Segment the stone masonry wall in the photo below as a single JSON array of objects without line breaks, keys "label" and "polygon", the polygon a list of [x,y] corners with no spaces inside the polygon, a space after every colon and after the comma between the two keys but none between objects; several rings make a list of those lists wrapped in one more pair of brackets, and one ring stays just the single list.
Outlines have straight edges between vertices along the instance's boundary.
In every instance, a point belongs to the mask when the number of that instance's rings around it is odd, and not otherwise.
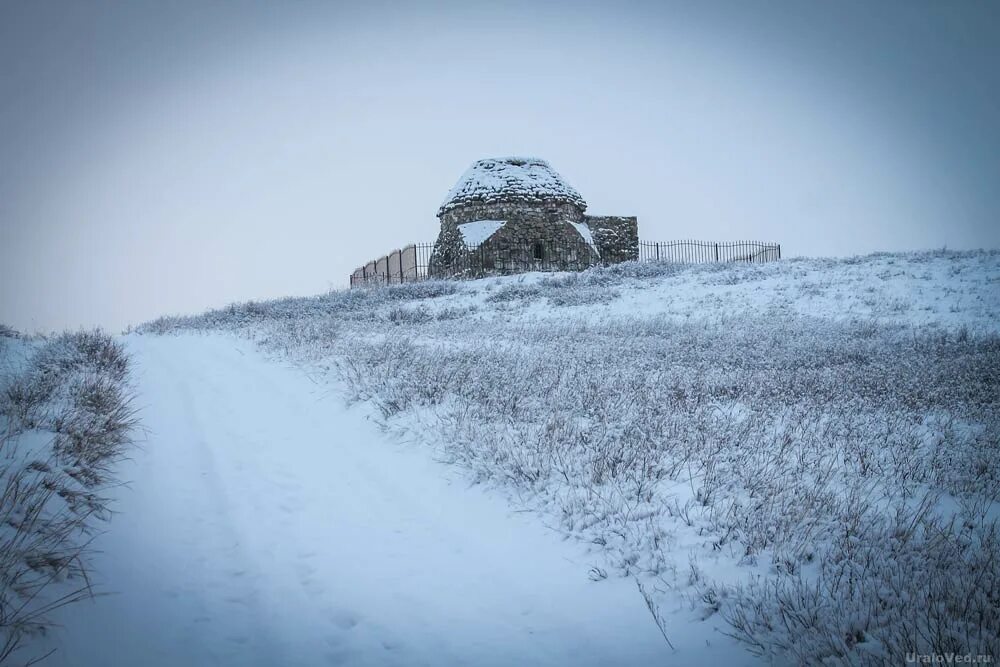
[{"label": "stone masonry wall", "polygon": [[[538,204],[519,202],[468,203],[440,214],[441,229],[431,257],[429,270],[431,275],[446,276],[458,273],[469,275],[555,269],[576,270],[598,263],[614,263],[639,259],[637,218],[633,216],[586,216],[581,207],[565,202],[545,202]],[[479,248],[474,258],[468,255],[458,225],[481,220],[505,220],[506,224]],[[590,248],[570,222],[587,224],[599,253]],[[543,244],[542,259],[537,257],[533,247],[537,243]]]},{"label": "stone masonry wall", "polygon": [[586,215],[583,220],[589,228],[601,255],[602,261],[613,263],[637,260],[639,256],[637,218],[633,216],[594,216]]},{"label": "stone masonry wall", "polygon": [[[452,265],[460,265],[465,273],[511,272],[559,268],[572,269],[584,268],[598,261],[598,257],[569,222],[579,223],[584,221],[583,209],[571,203],[547,202],[536,204],[517,202],[496,202],[487,204],[469,204],[452,209],[440,215],[441,229],[430,262],[431,275],[453,275]],[[458,225],[481,220],[505,220],[507,224],[482,245],[469,262]],[[535,243],[542,243],[541,258],[537,257],[534,248]]]}]

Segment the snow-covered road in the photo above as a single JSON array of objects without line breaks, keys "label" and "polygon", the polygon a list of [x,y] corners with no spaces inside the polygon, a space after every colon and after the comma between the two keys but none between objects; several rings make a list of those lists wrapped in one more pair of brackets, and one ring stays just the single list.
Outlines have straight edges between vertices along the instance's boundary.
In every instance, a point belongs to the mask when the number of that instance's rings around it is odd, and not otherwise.
[{"label": "snow-covered road", "polygon": [[142,422],[148,433],[120,474],[129,485],[116,491],[118,514],[97,541],[97,585],[112,594],[66,609],[61,618],[66,627],[49,641],[60,650],[45,663],[71,666],[286,665],[610,665],[668,664],[672,657],[631,580],[588,581],[589,563],[580,547],[543,528],[537,517],[513,512],[502,499],[464,483],[458,470],[433,461],[426,450],[392,442],[367,419],[364,408],[346,409],[335,395],[311,382],[302,371],[265,359],[251,344],[221,335],[168,337],[132,336],[126,339],[134,363]]}]

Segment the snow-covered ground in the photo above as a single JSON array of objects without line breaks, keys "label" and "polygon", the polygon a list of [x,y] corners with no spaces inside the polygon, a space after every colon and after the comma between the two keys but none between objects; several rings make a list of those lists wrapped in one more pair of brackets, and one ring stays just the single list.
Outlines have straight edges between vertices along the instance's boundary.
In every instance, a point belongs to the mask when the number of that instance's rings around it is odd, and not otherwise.
[{"label": "snow-covered ground", "polygon": [[492,304],[513,300],[517,307],[502,312],[503,318],[525,321],[556,320],[578,317],[591,321],[631,317],[649,318],[664,317],[679,321],[731,319],[746,316],[779,316],[801,315],[833,321],[872,321],[918,326],[965,326],[996,331],[1000,326],[1000,252],[939,252],[919,253],[882,253],[863,257],[839,259],[796,258],[760,264],[628,264],[592,272],[560,274],[531,273],[520,276],[487,279],[464,284],[452,295],[420,302],[436,316],[438,309],[475,307],[486,310],[479,315],[487,319],[494,315]]},{"label": "snow-covered ground", "polygon": [[226,331],[255,340],[277,358],[303,365],[318,382],[377,409],[374,416],[391,438],[414,442],[586,549],[599,578],[638,580],[666,637],[678,647],[671,660],[729,659],[717,628],[738,637],[748,654],[773,663],[881,664],[914,653],[1000,653],[1000,612],[992,593],[1000,581],[1000,462],[995,455],[1000,443],[1000,253],[934,251],[836,259],[795,259],[761,265],[729,264],[693,266],[630,263],[569,274],[532,274],[459,283],[428,283],[233,306],[194,317],[166,318],[142,327],[143,332]]},{"label": "snow-covered ground", "polygon": [[874,665],[902,661],[905,653],[1000,653],[1000,528],[1000,252],[935,251],[838,259],[796,259],[761,265],[626,264],[568,274],[533,274],[465,282],[430,282],[232,306],[196,316],[163,318],[124,338],[135,365],[148,438],[120,475],[131,484],[117,493],[119,514],[100,541],[99,586],[116,594],[65,611],[54,664],[671,664],[675,662]]},{"label": "snow-covered ground", "polygon": [[[125,340],[134,365],[146,436],[121,474],[130,484],[116,493],[119,513],[98,541],[97,586],[112,594],[65,609],[50,646],[60,649],[46,664],[71,666],[286,665],[649,665],[669,662],[669,652],[632,580],[592,581],[586,575],[595,563],[574,543],[564,541],[529,514],[512,512],[502,499],[469,485],[458,469],[438,463],[412,443],[391,441],[370,421],[363,405],[347,410],[338,396],[300,371],[266,359],[253,345],[222,334],[169,337],[131,336]],[[727,642],[707,628],[691,638],[725,649]]]},{"label": "snow-covered ground", "polygon": [[54,610],[90,597],[89,536],[109,514],[107,491],[117,485],[116,469],[130,449],[133,426],[128,359],[121,345],[102,332],[69,333],[49,338],[26,338],[0,325],[0,664],[33,664],[41,655],[32,641],[52,628]]}]

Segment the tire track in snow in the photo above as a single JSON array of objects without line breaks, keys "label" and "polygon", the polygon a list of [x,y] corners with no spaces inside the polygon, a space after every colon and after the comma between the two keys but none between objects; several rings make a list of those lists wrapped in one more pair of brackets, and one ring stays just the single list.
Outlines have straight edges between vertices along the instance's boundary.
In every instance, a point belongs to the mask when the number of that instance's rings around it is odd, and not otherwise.
[{"label": "tire track in snow", "polygon": [[66,616],[54,665],[331,665],[544,665],[665,664],[671,657],[631,581],[589,582],[586,552],[541,527],[532,516],[513,514],[502,500],[467,486],[458,470],[432,460],[430,452],[390,442],[357,408],[349,410],[297,370],[267,360],[248,343],[220,335],[128,338],[139,375],[144,423],[152,433],[133,464],[122,471],[132,486],[120,492],[119,514],[99,546],[105,551],[97,565],[105,588],[120,594],[99,599],[85,615]]}]

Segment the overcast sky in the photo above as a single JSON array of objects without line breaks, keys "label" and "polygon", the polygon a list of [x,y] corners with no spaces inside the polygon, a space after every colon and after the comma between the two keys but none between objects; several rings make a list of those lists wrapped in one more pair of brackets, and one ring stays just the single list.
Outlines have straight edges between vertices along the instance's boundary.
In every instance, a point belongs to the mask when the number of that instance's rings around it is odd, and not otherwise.
[{"label": "overcast sky", "polygon": [[166,313],[189,313],[239,300],[311,294],[345,286],[352,268],[397,246],[436,238],[436,209],[448,190],[476,158],[528,154],[546,159],[585,197],[593,214],[637,215],[643,239],[776,240],[789,255],[848,255],[886,249],[1000,247],[1000,2],[968,0],[877,2],[489,2],[393,3],[47,2],[0,0],[0,321],[26,331],[98,325],[116,330]]}]

